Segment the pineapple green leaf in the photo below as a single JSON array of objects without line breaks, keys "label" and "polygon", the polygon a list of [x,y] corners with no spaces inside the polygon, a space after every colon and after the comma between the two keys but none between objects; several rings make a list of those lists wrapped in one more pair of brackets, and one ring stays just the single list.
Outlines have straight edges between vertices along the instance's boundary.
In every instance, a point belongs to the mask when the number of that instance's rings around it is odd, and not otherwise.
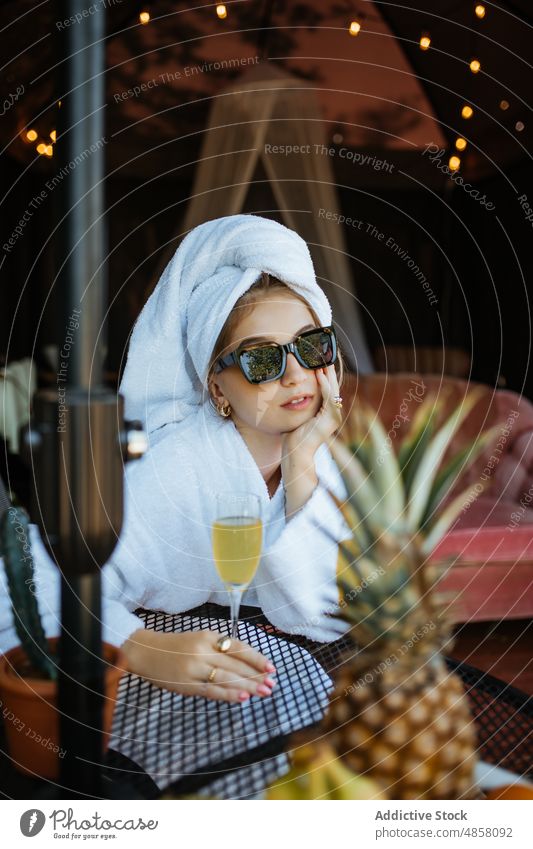
[{"label": "pineapple green leaf", "polygon": [[353,498],[347,502],[341,502],[332,491],[328,489],[329,494],[342,514],[348,526],[351,530],[357,543],[359,553],[364,551],[372,545],[373,537],[366,526],[356,503]]},{"label": "pineapple green leaf", "polygon": [[363,406],[361,410],[362,415],[366,421],[369,441],[369,449],[370,459],[376,489],[380,497],[383,510],[387,518],[387,526],[396,527],[403,519],[403,514],[405,507],[404,488],[399,466],[395,453],[390,444],[390,440],[376,412]]},{"label": "pineapple green leaf", "polygon": [[421,459],[413,480],[407,508],[408,524],[409,529],[413,532],[419,527],[441,462],[452,439],[460,425],[478,402],[484,390],[480,387],[468,394],[462,401],[432,438],[424,455]]},{"label": "pineapple green leaf", "polygon": [[371,473],[371,456],[369,450],[368,441],[366,439],[357,443],[353,442],[348,445],[349,448],[352,453],[361,464],[364,469],[367,473]]},{"label": "pineapple green leaf", "polygon": [[[360,583],[369,577],[362,572],[364,565],[370,565],[374,574],[377,566],[373,560],[366,558],[358,543],[357,539],[349,539],[338,541],[333,533],[324,526],[323,530],[333,543],[338,545],[339,550],[337,571],[339,588],[351,592],[362,584]],[[374,597],[370,584],[364,591],[369,593],[368,597],[372,597],[372,604],[379,604],[380,596]],[[338,505],[340,503],[335,495],[328,488],[328,492]],[[341,558],[345,561],[343,567],[338,563]]]},{"label": "pineapple green leaf", "polygon": [[420,406],[414,418],[409,432],[401,444],[398,456],[398,461],[403,477],[406,494],[408,497],[416,471],[434,432],[436,422],[443,404],[442,400],[433,396],[427,398]]},{"label": "pineapple green leaf", "polygon": [[478,482],[475,485],[471,484],[459,494],[447,505],[429,531],[425,534],[421,547],[422,553],[427,556],[431,553],[441,539],[453,523],[458,517],[467,502],[470,503],[478,497],[485,488],[483,483]]},{"label": "pineapple green leaf", "polygon": [[475,439],[470,441],[452,457],[448,463],[437,474],[429,496],[425,513],[421,522],[421,528],[430,520],[437,509],[460,476],[471,466],[492,440],[496,436],[500,433],[500,425],[496,425]]},{"label": "pineapple green leaf", "polygon": [[418,440],[420,434],[427,425],[430,418],[434,412],[439,412],[443,402],[433,392],[421,401],[412,419],[408,430],[401,440],[398,452],[398,459],[401,467],[405,466],[408,458],[412,452],[414,446]]},{"label": "pineapple green leaf", "polygon": [[351,503],[357,505],[356,510],[367,527],[383,526],[385,518],[381,502],[373,482],[361,464],[353,455],[347,446],[337,439],[332,439],[329,444],[332,455],[337,464]]}]

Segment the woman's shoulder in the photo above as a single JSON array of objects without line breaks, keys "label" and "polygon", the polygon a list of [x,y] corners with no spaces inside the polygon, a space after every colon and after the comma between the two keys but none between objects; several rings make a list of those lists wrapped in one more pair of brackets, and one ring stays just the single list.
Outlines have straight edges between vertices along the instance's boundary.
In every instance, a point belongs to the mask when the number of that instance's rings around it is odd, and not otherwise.
[{"label": "woman's shoulder", "polygon": [[207,402],[199,406],[183,420],[176,422],[171,422],[155,431],[150,436],[151,447],[162,449],[163,445],[167,450],[170,445],[176,446],[183,445],[192,445],[201,443],[205,440],[209,441],[210,437],[224,430],[224,424],[228,423],[215,413]]},{"label": "woman's shoulder", "polygon": [[204,471],[212,469],[212,454],[220,451],[220,428],[217,421],[214,421],[199,408],[198,412],[191,414],[183,421],[169,423],[151,436],[148,450],[141,460],[136,461],[127,465],[127,480],[137,485],[157,478],[161,482],[171,482],[178,483],[178,478],[190,477],[201,478]]}]

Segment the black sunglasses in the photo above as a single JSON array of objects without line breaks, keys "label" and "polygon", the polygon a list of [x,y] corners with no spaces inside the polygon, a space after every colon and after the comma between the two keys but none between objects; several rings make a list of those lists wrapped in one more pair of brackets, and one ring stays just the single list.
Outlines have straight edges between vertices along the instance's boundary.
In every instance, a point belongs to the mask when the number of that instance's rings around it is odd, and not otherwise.
[{"label": "black sunglasses", "polygon": [[256,384],[276,380],[282,377],[286,368],[288,353],[292,353],[303,367],[309,369],[317,369],[335,364],[337,357],[337,338],[332,326],[326,327],[314,328],[299,335],[291,342],[284,344],[271,343],[249,347],[242,345],[231,353],[218,359],[215,369],[216,374],[225,368],[237,364],[245,377],[251,384]]}]

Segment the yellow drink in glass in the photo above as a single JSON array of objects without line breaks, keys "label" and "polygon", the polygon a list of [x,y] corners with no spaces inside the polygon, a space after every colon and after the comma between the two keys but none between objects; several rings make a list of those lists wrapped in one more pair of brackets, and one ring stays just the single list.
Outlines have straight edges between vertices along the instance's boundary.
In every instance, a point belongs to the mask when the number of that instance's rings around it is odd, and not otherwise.
[{"label": "yellow drink in glass", "polygon": [[212,528],[212,539],[214,560],[220,577],[225,584],[245,589],[253,578],[259,562],[262,543],[262,523],[260,519],[244,517],[231,517],[218,521],[214,521]]},{"label": "yellow drink in glass", "polygon": [[212,540],[213,556],[216,568],[229,593],[231,613],[231,626],[230,631],[232,638],[238,638],[238,621],[241,598],[254,576],[260,560],[262,546],[263,530],[261,515],[261,501],[257,495],[247,492],[227,492],[217,494],[212,526]]}]

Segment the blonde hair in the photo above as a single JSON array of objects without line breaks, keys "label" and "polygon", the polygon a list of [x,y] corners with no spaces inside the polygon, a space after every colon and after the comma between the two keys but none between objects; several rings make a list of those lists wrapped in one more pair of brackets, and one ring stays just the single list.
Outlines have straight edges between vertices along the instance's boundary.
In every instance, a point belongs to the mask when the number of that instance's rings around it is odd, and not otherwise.
[{"label": "blonde hair", "polygon": [[[241,319],[251,313],[253,309],[263,296],[279,292],[285,295],[289,294],[303,303],[309,310],[316,325],[321,326],[320,320],[313,309],[304,298],[282,281],[264,272],[261,276],[237,301],[228,316],[214,346],[210,361],[207,382],[208,390],[214,372],[214,368],[218,359],[229,351],[231,346],[230,341],[234,331]],[[335,368],[340,388],[344,379],[344,363],[339,344]]]}]

